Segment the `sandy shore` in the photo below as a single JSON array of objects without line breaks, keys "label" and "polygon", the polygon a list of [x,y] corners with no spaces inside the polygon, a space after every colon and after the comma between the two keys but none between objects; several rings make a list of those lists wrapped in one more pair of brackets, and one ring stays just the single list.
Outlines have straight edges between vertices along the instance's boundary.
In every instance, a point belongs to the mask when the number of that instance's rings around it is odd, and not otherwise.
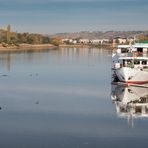
[{"label": "sandy shore", "polygon": [[55,46],[51,44],[19,44],[19,46],[11,46],[3,47],[0,43],[0,51],[17,51],[32,50],[40,50],[52,48],[58,47],[61,48],[79,48],[90,47],[87,45],[81,45],[83,44],[79,45],[68,45],[62,44],[58,46]]},{"label": "sandy shore", "polygon": [[[58,46],[55,46],[51,44],[19,44],[19,46],[14,46],[16,45],[4,47],[0,44],[0,51],[20,51],[35,50],[43,50],[45,49],[58,48],[56,47],[61,48],[93,48],[93,46],[80,44],[72,45],[68,45],[62,44]],[[113,48],[111,47],[110,47],[111,50]],[[107,47],[108,48],[109,50],[109,47]]]},{"label": "sandy shore", "polygon": [[51,44],[34,44],[36,45],[30,44],[19,44],[19,46],[13,46],[15,45],[11,46],[3,47],[0,43],[0,51],[17,51],[32,50],[42,50],[43,49],[54,48],[55,46]]}]

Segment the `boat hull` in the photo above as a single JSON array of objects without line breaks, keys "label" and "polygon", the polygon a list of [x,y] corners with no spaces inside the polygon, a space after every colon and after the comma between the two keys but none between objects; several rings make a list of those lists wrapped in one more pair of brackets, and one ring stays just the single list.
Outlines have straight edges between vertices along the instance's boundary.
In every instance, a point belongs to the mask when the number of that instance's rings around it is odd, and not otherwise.
[{"label": "boat hull", "polygon": [[144,84],[148,83],[148,71],[144,71],[140,69],[127,67],[121,67],[123,68],[116,69],[116,70],[115,72],[119,80],[126,83],[131,84]]}]

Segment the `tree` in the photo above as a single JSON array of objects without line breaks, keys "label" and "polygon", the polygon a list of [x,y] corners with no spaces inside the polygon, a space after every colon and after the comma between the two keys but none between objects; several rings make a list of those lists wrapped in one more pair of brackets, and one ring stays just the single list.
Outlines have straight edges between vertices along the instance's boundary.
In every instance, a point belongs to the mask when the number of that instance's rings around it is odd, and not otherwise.
[{"label": "tree", "polygon": [[45,44],[50,43],[50,38],[45,36],[44,38],[43,36],[42,43]]},{"label": "tree", "polygon": [[141,42],[148,42],[148,35],[139,35],[138,37],[138,41]]},{"label": "tree", "polygon": [[10,35],[11,28],[10,23],[7,27],[7,32],[6,33],[7,39],[7,43],[10,43],[10,37],[11,33]]},{"label": "tree", "polygon": [[51,44],[56,45],[54,46],[59,46],[62,42],[60,38],[52,38],[51,40]]}]

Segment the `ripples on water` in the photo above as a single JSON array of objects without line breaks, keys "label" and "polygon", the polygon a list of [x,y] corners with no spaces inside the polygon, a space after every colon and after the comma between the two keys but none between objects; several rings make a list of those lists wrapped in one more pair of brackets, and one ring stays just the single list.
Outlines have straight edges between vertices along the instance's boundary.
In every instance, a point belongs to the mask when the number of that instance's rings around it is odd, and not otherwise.
[{"label": "ripples on water", "polygon": [[[124,102],[123,94],[131,95],[131,92],[135,92],[134,88],[127,89],[125,88],[120,88],[110,85],[111,81],[111,51],[103,49],[64,49],[53,49],[35,52],[15,52],[1,53],[0,56],[0,124],[0,147],[3,148],[60,148],[75,148],[124,147],[147,147],[147,122],[147,106],[145,106],[146,112],[144,117],[140,116],[140,112],[138,112],[138,117],[132,117],[130,112],[132,107],[127,106],[128,101]],[[146,89],[140,91],[144,92],[148,92]],[[145,97],[148,94],[144,94]]]}]

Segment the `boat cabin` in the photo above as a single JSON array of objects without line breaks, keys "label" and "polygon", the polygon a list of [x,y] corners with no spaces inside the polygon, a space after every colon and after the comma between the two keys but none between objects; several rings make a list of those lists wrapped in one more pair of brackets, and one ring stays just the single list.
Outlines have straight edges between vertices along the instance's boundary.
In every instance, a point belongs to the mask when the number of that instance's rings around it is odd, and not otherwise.
[{"label": "boat cabin", "polygon": [[145,53],[146,51],[148,54],[148,44],[140,43],[136,43],[138,44],[134,44],[133,46],[137,52]]},{"label": "boat cabin", "polygon": [[117,51],[118,54],[127,53],[129,52],[131,46],[129,45],[119,45]]},{"label": "boat cabin", "polygon": [[148,54],[148,44],[141,43],[137,43],[133,45],[118,45],[117,53],[121,53],[119,54],[130,52],[146,53]]},{"label": "boat cabin", "polygon": [[134,67],[132,68],[137,67],[135,68],[140,67],[143,69],[148,69],[147,66],[148,68],[148,44],[137,43],[133,45],[119,45],[117,51],[116,49],[116,53],[113,53],[112,56],[112,65],[113,69],[117,69],[123,66]]},{"label": "boat cabin", "polygon": [[132,57],[121,57],[120,59],[119,57],[120,63],[121,68],[122,66],[125,67],[138,68],[142,70],[148,70],[148,57],[136,57],[138,58]]}]

